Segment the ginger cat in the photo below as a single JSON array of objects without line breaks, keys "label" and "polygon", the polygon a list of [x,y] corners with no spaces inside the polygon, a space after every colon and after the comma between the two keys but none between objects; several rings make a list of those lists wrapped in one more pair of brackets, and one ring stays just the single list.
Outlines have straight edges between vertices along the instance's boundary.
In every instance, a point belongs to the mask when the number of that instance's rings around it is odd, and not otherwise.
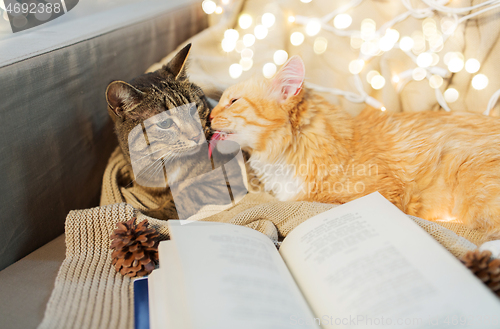
[{"label": "ginger cat", "polygon": [[500,237],[500,123],[499,119],[477,114],[437,112],[391,114],[368,108],[355,118],[331,104],[313,91],[304,87],[305,66],[299,56],[294,56],[286,63],[272,80],[249,80],[228,88],[210,115],[212,128],[220,131],[219,138],[234,141],[252,153],[248,163],[261,179],[267,191],[272,191],[279,200],[315,201],[329,203],[344,203],[373,192],[377,190],[405,213],[429,220],[456,220],[485,232],[488,239]]}]

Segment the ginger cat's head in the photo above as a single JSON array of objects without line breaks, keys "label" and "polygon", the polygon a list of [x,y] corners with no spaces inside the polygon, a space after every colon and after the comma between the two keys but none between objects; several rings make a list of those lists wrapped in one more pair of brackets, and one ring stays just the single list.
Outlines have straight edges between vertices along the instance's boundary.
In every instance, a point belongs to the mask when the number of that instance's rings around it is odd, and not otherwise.
[{"label": "ginger cat's head", "polygon": [[242,82],[231,87],[224,92],[218,104],[212,111],[210,116],[212,128],[224,133],[223,139],[237,142],[241,147],[255,151],[264,151],[270,139],[275,138],[280,129],[292,123],[291,112],[301,100],[303,96],[301,92],[305,73],[304,63],[299,56],[293,56],[280,70],[272,80],[250,80]]}]

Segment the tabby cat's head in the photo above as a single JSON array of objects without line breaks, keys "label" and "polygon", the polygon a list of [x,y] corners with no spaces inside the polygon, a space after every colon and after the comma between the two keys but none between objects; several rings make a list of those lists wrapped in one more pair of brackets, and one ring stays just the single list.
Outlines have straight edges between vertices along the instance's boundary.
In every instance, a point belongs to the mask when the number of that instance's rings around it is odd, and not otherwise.
[{"label": "tabby cat's head", "polygon": [[[109,84],[106,91],[106,97],[108,104],[108,111],[115,124],[115,130],[120,146],[129,162],[133,162],[134,158],[143,161],[139,166],[144,170],[154,171],[160,159],[164,161],[189,155],[198,150],[210,136],[210,129],[207,123],[210,110],[204,94],[201,88],[190,82],[186,74],[186,63],[191,45],[189,44],[178,52],[170,62],[155,72],[144,74],[128,82],[120,81],[114,81]],[[137,176],[136,168],[133,169]]]}]

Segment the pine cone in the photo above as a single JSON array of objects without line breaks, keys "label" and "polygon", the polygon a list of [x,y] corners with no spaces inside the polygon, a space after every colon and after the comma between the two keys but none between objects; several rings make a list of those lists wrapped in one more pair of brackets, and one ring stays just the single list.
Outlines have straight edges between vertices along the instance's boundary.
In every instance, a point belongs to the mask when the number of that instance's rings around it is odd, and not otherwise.
[{"label": "pine cone", "polygon": [[113,234],[110,237],[112,241],[110,247],[113,250],[112,255],[113,260],[112,263],[115,267],[116,271],[122,274],[130,277],[143,276],[152,272],[158,262],[158,251],[159,235],[154,228],[148,229],[148,221],[144,220],[136,225],[135,223],[136,217],[135,217],[126,222],[119,222],[116,224],[118,228],[114,230]]},{"label": "pine cone", "polygon": [[500,297],[500,259],[495,259],[491,257],[492,253],[489,250],[481,251],[477,248],[476,250],[467,252],[467,254],[463,257],[462,262],[467,267],[482,281],[498,296]]}]

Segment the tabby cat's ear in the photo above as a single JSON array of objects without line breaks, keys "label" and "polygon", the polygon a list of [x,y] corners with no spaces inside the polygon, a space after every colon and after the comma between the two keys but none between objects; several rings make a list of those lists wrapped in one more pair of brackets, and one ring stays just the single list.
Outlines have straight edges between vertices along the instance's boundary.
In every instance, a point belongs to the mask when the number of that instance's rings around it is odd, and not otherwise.
[{"label": "tabby cat's ear", "polygon": [[305,76],[305,66],[302,60],[298,55],[293,56],[286,62],[273,79],[271,84],[272,88],[275,92],[280,101],[284,101],[293,96],[298,94],[302,88]]},{"label": "tabby cat's ear", "polygon": [[119,117],[123,117],[123,113],[131,111],[144,99],[144,93],[131,85],[125,82],[121,81],[112,81],[108,86],[106,92],[106,99],[109,106],[114,113]]},{"label": "tabby cat's ear", "polygon": [[176,80],[183,80],[187,78],[185,68],[188,56],[191,48],[191,44],[187,44],[184,48],[179,51],[169,63],[165,65],[164,69],[166,70],[174,76]]}]

